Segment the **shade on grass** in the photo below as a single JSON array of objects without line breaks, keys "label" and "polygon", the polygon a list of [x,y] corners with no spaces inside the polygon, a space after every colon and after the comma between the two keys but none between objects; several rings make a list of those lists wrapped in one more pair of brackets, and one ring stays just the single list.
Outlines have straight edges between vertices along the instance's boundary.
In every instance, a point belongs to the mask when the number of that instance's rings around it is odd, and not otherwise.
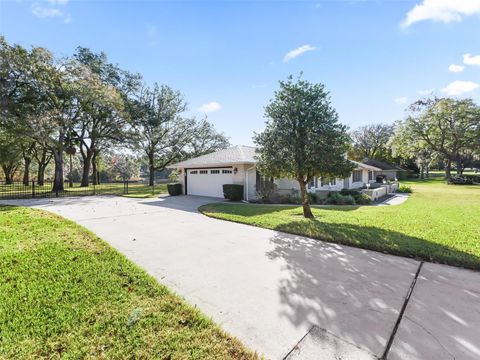
[{"label": "shade on grass", "polygon": [[480,269],[480,186],[464,186],[446,185],[440,177],[432,180],[405,182],[401,183],[411,186],[414,192],[404,204],[396,206],[332,206],[318,207],[313,210],[315,216],[314,220],[303,219],[300,207],[245,204],[211,204],[203,206],[200,210],[205,214],[216,218],[239,222],[338,243],[436,262],[476,269]]},{"label": "shade on grass", "polygon": [[0,358],[99,358],[222,359],[250,359],[255,357],[235,339],[229,336],[196,309],[190,306],[91,233],[76,224],[43,211],[17,207],[0,206]]}]

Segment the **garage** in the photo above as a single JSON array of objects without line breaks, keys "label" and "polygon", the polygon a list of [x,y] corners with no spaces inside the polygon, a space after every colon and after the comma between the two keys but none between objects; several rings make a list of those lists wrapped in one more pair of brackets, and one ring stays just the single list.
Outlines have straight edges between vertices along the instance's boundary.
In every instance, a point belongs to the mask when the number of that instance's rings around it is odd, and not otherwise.
[{"label": "garage", "polygon": [[233,171],[231,167],[226,167],[222,168],[206,168],[186,169],[186,193],[189,195],[193,195],[217,197],[223,198],[223,185],[233,183]]}]

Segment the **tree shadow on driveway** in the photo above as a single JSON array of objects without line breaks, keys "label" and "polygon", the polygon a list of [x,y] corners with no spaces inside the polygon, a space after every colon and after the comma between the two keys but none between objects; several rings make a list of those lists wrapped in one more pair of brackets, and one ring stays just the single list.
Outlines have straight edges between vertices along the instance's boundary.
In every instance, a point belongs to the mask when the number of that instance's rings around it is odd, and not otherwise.
[{"label": "tree shadow on driveway", "polygon": [[[278,285],[278,293],[282,307],[281,315],[296,327],[316,325],[349,342],[380,357],[383,353],[419,264],[416,260],[324,242],[296,235],[277,232],[271,239],[272,249],[266,254],[271,260],[280,261],[284,264],[284,276]],[[332,236],[338,238],[352,237],[365,231],[375,231],[377,238],[384,241],[402,241],[415,242],[419,245],[424,244],[425,240],[410,237],[389,231],[348,224],[321,224],[321,226],[334,226],[336,230],[330,229]],[[459,257],[466,257],[478,263],[480,259],[468,254],[458,254]],[[453,251],[436,245],[439,251]],[[297,226],[306,226],[303,221]],[[276,230],[282,230],[283,226],[278,226]]]}]

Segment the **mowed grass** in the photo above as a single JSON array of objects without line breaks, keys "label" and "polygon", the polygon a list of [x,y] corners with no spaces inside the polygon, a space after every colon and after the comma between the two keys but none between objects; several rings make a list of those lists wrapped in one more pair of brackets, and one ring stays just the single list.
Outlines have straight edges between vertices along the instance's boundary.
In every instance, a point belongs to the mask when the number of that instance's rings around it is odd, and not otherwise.
[{"label": "mowed grass", "polygon": [[84,228],[62,218],[43,211],[18,207],[0,206],[0,358],[32,359],[37,358],[94,359],[251,359],[256,357],[238,341],[226,334],[210,320],[170,291]]},{"label": "mowed grass", "polygon": [[401,183],[412,187],[414,193],[404,204],[396,206],[324,206],[313,209],[315,220],[303,219],[301,207],[245,204],[210,204],[199,208],[204,214],[213,217],[306,236],[327,241],[419,259],[475,269],[480,269],[480,186],[446,185],[440,177],[428,180],[404,182]]}]

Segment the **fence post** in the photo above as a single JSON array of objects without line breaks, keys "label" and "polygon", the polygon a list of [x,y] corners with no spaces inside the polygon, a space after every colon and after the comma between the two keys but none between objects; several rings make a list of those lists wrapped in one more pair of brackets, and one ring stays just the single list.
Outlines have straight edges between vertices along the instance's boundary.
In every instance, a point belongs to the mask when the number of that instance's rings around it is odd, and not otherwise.
[{"label": "fence post", "polygon": [[35,198],[35,182],[36,181],[32,180],[32,198]]}]

